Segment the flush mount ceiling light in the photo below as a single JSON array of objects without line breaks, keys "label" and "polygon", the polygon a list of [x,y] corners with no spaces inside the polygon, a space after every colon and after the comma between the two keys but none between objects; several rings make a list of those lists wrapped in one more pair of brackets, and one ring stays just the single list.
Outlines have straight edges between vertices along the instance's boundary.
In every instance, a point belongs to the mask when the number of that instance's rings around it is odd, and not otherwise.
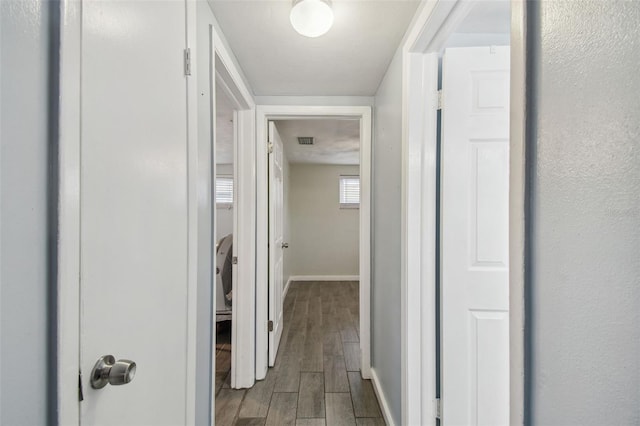
[{"label": "flush mount ceiling light", "polygon": [[292,9],[290,15],[290,21],[294,29],[302,35],[309,37],[318,37],[326,33],[332,27],[334,16],[329,0],[294,0]]}]

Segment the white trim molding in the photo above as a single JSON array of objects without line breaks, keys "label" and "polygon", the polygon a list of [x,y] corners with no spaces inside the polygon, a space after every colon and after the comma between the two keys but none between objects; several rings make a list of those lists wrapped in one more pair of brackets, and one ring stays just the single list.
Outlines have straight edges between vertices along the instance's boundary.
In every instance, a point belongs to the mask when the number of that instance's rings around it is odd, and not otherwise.
[{"label": "white trim molding", "polygon": [[525,365],[526,359],[525,350],[526,322],[525,318],[526,310],[525,296],[526,258],[526,181],[526,137],[527,121],[526,75],[527,53],[526,46],[527,26],[526,0],[511,0],[511,65],[510,104],[511,110],[510,135],[509,242],[509,304],[510,314],[509,321],[510,381],[510,425],[521,425],[525,423],[526,400],[525,381]]},{"label": "white trim molding", "polygon": [[312,276],[290,276],[286,283],[284,287],[282,298],[284,300],[289,290],[290,286],[292,282],[325,282],[355,281],[359,281],[359,275],[327,275],[323,276],[319,275],[314,275]]},{"label": "white trim molding", "polygon": [[361,371],[363,378],[370,379],[370,356],[371,352],[370,341],[370,310],[371,226],[371,155],[372,133],[372,109],[368,106],[307,106],[285,105],[258,105],[256,109],[256,172],[257,187],[256,260],[256,379],[262,379],[266,376],[268,365],[268,249],[268,218],[267,139],[267,128],[269,120],[316,118],[351,118],[360,120],[360,175],[361,183],[359,256],[360,306],[360,325]]},{"label": "white trim molding", "polygon": [[381,409],[385,423],[389,426],[395,426],[390,410],[388,401],[380,385],[378,376],[375,368],[371,368],[371,379],[373,387],[375,393]]},{"label": "white trim molding", "polygon": [[291,278],[289,278],[286,283],[284,287],[283,293],[282,296],[282,300],[285,300],[287,294],[289,290],[291,283],[293,282]]},{"label": "white trim molding", "polygon": [[[409,89],[405,91],[406,109],[404,132],[404,142],[405,161],[403,169],[403,192],[404,202],[402,255],[404,260],[402,272],[402,322],[403,362],[402,373],[405,396],[403,400],[403,422],[410,424],[429,424],[427,419],[435,419],[433,404],[425,402],[435,400],[436,338],[436,299],[435,295],[436,277],[436,250],[435,233],[426,230],[436,230],[436,217],[435,200],[437,191],[436,182],[437,145],[436,141],[437,125],[436,105],[438,73],[438,54],[407,54],[404,72]],[[409,158],[418,158],[422,161],[409,161]],[[430,200],[434,203],[431,209]]]},{"label": "white trim molding", "polygon": [[[209,172],[209,182],[203,182],[198,179],[200,154],[198,127],[198,76],[197,69],[193,69],[191,79],[186,79],[187,95],[187,217],[187,325],[186,335],[187,339],[186,400],[186,406],[185,421],[187,425],[195,425],[198,407],[196,394],[197,390],[197,323],[198,299],[197,295],[199,272],[199,267],[211,268],[211,252],[200,250],[199,242],[203,237],[200,232],[202,227],[198,222],[198,215],[201,209],[210,211],[211,205],[200,206],[198,194],[202,191],[210,190],[210,165],[205,166],[205,170]],[[186,0],[186,46],[194,51],[197,41],[197,24],[196,3],[191,0]],[[205,239],[210,239],[210,235],[206,235]]]},{"label": "white trim molding", "polygon": [[58,248],[57,305],[57,328],[58,338],[57,345],[56,398],[57,418],[54,423],[64,425],[80,425],[80,405],[78,399],[78,374],[80,366],[80,172],[80,150],[81,136],[80,132],[81,82],[80,76],[81,64],[81,3],[73,0],[62,0],[60,4],[60,60],[59,141]]},{"label": "white trim molding", "polygon": [[306,282],[311,281],[359,281],[360,276],[356,275],[300,275],[296,276],[290,276],[289,281],[304,281]]},{"label": "white trim molding", "polygon": [[436,419],[435,405],[436,389],[436,307],[435,292],[436,280],[435,267],[436,249],[435,234],[436,222],[436,157],[438,53],[428,49],[456,2],[437,1],[428,3],[421,9],[409,32],[403,48],[402,115],[403,172],[402,181],[401,309],[402,357],[401,363],[402,385],[402,424],[435,425]]},{"label": "white trim molding", "polygon": [[255,382],[255,308],[256,304],[255,291],[255,238],[256,224],[255,217],[256,211],[255,196],[256,192],[255,169],[255,107],[250,109],[237,111],[235,115],[237,119],[235,145],[234,149],[237,160],[235,164],[236,194],[234,213],[234,227],[236,231],[234,237],[234,242],[238,259],[238,265],[234,265],[235,285],[233,292],[235,300],[243,302],[234,304],[232,312],[232,367],[231,387],[235,389],[252,387]]},{"label": "white trim molding", "polygon": [[[233,293],[235,302],[232,316],[231,387],[235,389],[252,387],[255,382],[255,303],[255,277],[256,183],[255,102],[250,88],[246,85],[244,75],[227,43],[216,19],[212,16],[212,36],[215,53],[213,67],[215,71],[215,91],[219,90],[227,96],[234,108],[234,177],[235,181],[233,222],[234,238],[234,248],[239,264],[234,266]],[[212,366],[212,383],[215,383],[215,365]],[[214,235],[213,248],[219,236]],[[215,300],[212,300],[212,308],[215,312]],[[214,153],[217,141],[214,136]],[[212,419],[216,409],[212,408]],[[211,363],[215,364],[215,355]]]}]

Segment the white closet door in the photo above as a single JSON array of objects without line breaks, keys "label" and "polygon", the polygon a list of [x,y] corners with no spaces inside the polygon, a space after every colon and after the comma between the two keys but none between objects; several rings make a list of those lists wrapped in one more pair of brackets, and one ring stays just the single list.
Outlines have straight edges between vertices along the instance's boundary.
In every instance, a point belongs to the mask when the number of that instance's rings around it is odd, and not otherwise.
[{"label": "white closet door", "polygon": [[[188,402],[188,320],[188,247],[187,78],[184,74],[183,51],[186,46],[186,1],[83,1],[82,6],[81,185],[81,365],[84,400],[80,404],[81,425],[188,425],[193,408]],[[97,360],[104,355],[134,361],[137,367],[132,382],[119,386],[108,384],[99,390],[91,387],[91,372]]]},{"label": "white closet door", "polygon": [[442,332],[442,425],[507,425],[509,420],[509,321],[508,252],[509,139],[509,47],[447,48],[443,61],[442,160],[441,190],[442,270],[441,280]]},{"label": "white closet door", "polygon": [[269,139],[271,150],[269,157],[269,276],[269,319],[272,323],[272,329],[269,333],[269,367],[274,365],[283,329],[283,261],[284,237],[283,176],[283,162],[284,158],[283,145],[274,122],[269,122]]}]

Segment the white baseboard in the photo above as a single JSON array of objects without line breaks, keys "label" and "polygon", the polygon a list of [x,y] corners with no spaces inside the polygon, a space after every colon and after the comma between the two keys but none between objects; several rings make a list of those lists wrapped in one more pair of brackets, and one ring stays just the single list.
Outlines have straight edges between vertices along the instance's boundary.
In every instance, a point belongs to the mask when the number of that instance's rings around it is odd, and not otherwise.
[{"label": "white baseboard", "polygon": [[292,276],[288,279],[291,281],[359,281],[359,275],[301,275],[299,276]]},{"label": "white baseboard", "polygon": [[284,300],[285,299],[291,283],[293,281],[292,278],[293,277],[290,277],[285,285],[285,286],[283,290],[282,300]]},{"label": "white baseboard", "polygon": [[372,367],[370,371],[371,375],[371,379],[373,386],[373,388],[379,403],[385,421],[388,426],[396,426],[391,415],[388,402],[382,389],[380,386],[376,371]]}]

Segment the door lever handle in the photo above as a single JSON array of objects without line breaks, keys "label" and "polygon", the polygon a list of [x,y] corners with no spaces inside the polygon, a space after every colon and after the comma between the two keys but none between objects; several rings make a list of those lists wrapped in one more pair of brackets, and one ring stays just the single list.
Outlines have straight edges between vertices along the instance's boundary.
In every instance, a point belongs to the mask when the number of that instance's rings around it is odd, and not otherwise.
[{"label": "door lever handle", "polygon": [[284,249],[289,247],[289,244],[287,243],[283,243],[282,242],[281,247]]},{"label": "door lever handle", "polygon": [[130,360],[122,359],[116,361],[114,355],[104,355],[96,363],[91,373],[91,386],[95,389],[100,389],[104,387],[108,384],[115,385],[123,385],[132,381],[135,375],[136,369],[136,363]]}]

